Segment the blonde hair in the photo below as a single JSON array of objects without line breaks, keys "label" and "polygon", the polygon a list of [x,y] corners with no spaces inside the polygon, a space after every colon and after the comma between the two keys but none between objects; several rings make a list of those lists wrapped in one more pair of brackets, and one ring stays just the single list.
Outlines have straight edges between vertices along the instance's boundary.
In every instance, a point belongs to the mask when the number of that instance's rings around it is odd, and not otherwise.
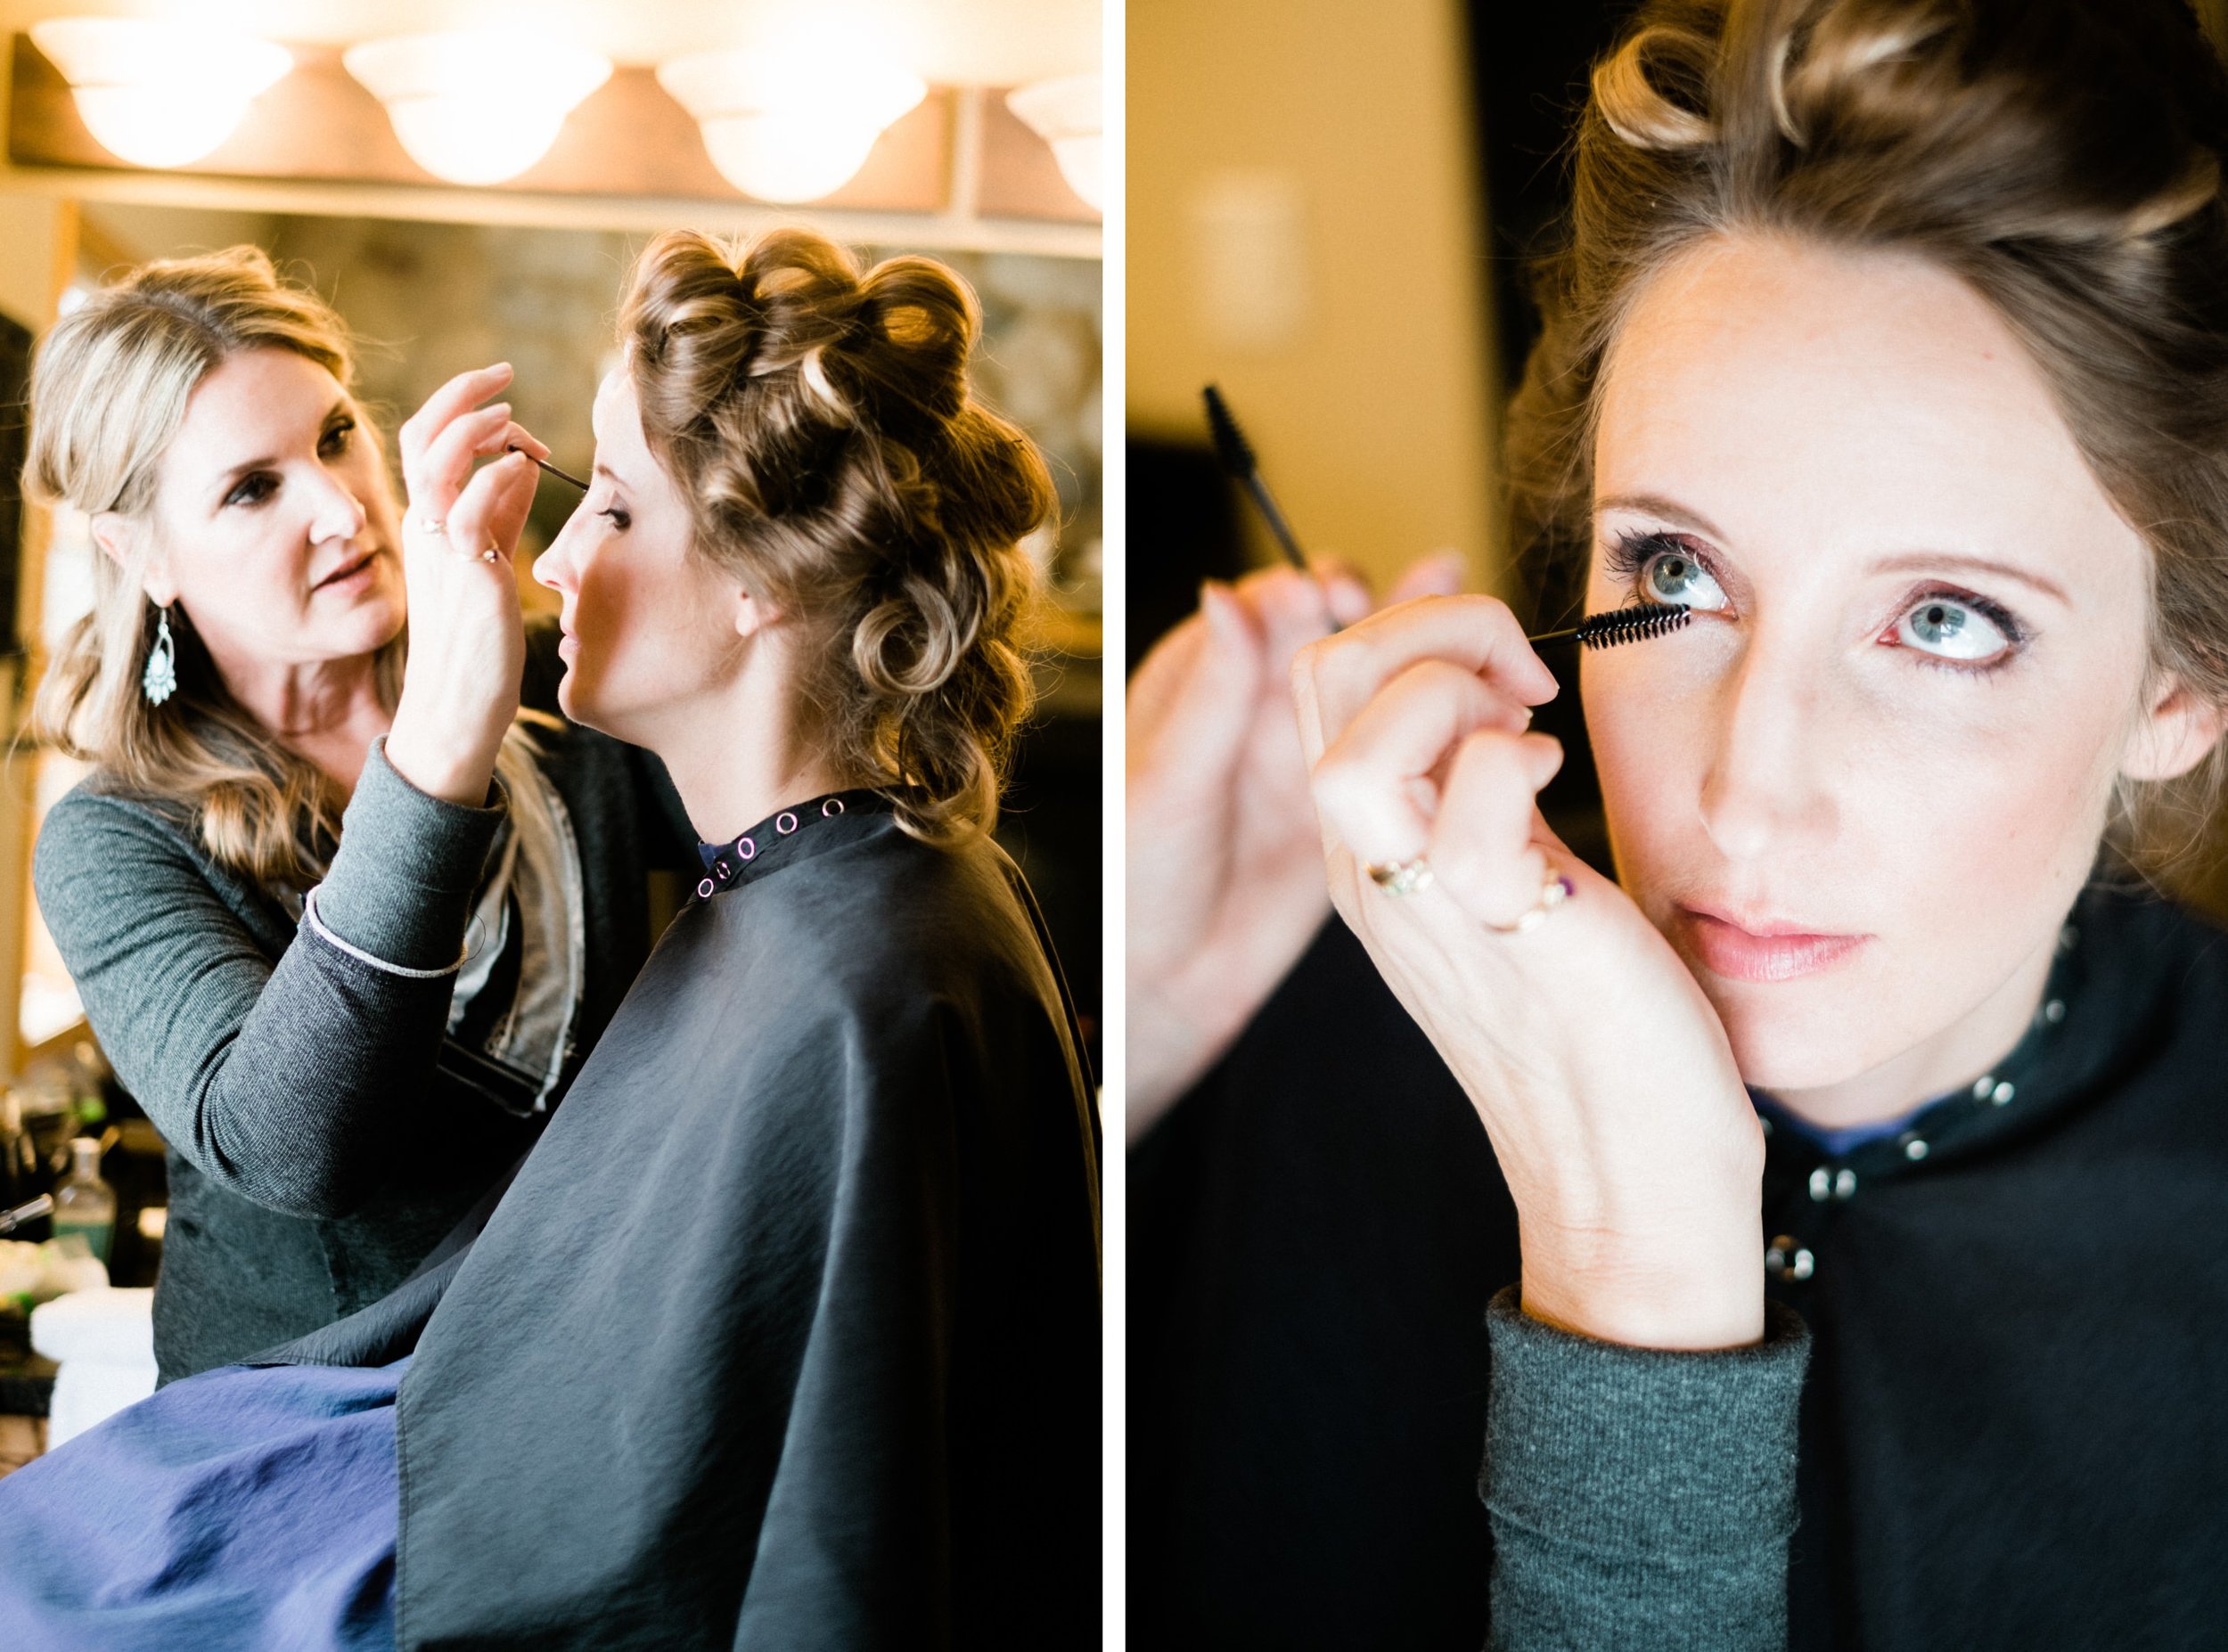
[{"label": "blonde hair", "polygon": [[[1595,70],[1575,142],[1574,200],[1559,242],[1535,266],[1534,291],[1544,326],[1511,407],[1507,435],[1513,542],[1569,573],[1589,546],[1593,424],[1604,358],[1646,281],[1710,237],[1757,233],[1920,254],[1965,282],[1992,305],[2036,361],[2101,488],[2152,552],[2152,663],[2215,705],[2228,705],[2228,214],[2222,200],[2220,157],[2228,139],[2228,82],[2183,5],[2169,0],[1652,0]],[[2182,858],[2223,784],[2219,747],[2183,782],[2121,789],[2113,822],[2114,842],[2143,864]]]},{"label": "blonde hair", "polygon": [[[183,422],[192,392],[208,372],[242,351],[283,348],[315,363],[352,390],[355,363],[345,323],[314,290],[281,280],[266,253],[243,245],[206,257],[151,262],[131,270],[57,323],[37,348],[31,379],[26,493],[38,503],[144,519],[154,503],[160,463]],[[147,549],[129,567],[105,554],[94,558],[94,604],[68,632],[45,669],[32,712],[36,734],[137,794],[175,801],[192,812],[204,848],[218,863],[261,881],[305,885],[317,880],[340,829],[342,798],[332,780],[280,740],[230,694],[180,609],[170,620],[176,650],[176,692],[158,707],[140,685],[160,615],[141,587]],[[390,707],[399,697],[406,642],[400,633],[373,656],[382,699]],[[512,777],[533,750],[520,727],[507,734],[497,771]]]},{"label": "blonde hair", "polygon": [[955,840],[992,827],[1012,741],[1031,703],[1031,677],[1016,634],[1036,574],[1018,542],[1050,516],[1056,500],[1043,457],[1022,433],[971,397],[966,370],[981,326],[974,295],[950,268],[925,258],[894,258],[864,272],[850,253],[810,231],[782,230],[730,246],[686,232],[659,237],[635,264],[618,328],[649,445],[690,503],[696,550],[768,597],[804,630],[802,693],[838,765],[884,785],[905,829],[930,839]]}]

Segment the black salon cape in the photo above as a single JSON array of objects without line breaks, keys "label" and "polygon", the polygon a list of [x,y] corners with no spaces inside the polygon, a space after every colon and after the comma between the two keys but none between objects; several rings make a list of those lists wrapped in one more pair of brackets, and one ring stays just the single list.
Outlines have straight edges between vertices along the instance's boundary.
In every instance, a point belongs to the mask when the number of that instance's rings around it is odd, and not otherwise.
[{"label": "black salon cape", "polygon": [[298,1362],[378,1363],[415,1346],[397,1405],[402,1495],[397,1633],[403,1648],[854,1648],[1095,1644],[1100,1619],[1099,1321],[1094,1112],[1063,994],[1019,871],[987,841],[947,853],[857,807],[782,837],[768,824],[734,885],[676,917],[554,1118],[479,1234],[384,1302],[270,1357]]},{"label": "black salon cape", "polygon": [[[1813,1253],[1812,1277],[1769,1284],[1813,1329],[1789,1595],[1793,1648],[1953,1651],[2228,1647],[2228,935],[2167,904],[2092,890],[2076,909],[2037,1020],[1985,1088],[1943,1101],[1901,1135],[1829,1158],[1784,1128],[1769,1139],[1764,1233]],[[1513,1209],[1475,1113],[1348,933],[1334,921],[1224,1062],[1130,1157],[1127,1569],[1134,1645],[1475,1650],[1487,1641],[1492,1541],[1476,1489],[1489,1370],[1484,1304],[1519,1272]]]}]

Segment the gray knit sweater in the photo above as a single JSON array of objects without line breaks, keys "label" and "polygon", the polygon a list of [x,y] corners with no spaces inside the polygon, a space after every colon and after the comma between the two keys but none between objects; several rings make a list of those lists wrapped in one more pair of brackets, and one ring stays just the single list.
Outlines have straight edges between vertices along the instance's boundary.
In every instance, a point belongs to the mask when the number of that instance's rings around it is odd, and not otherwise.
[{"label": "gray knit sweater", "polygon": [[[189,813],[171,801],[126,793],[97,773],[55,805],[42,828],[34,862],[37,899],[105,1054],[168,1143],[171,1209],[155,1306],[157,1361],[168,1381],[315,1330],[390,1291],[533,1143],[545,1119],[498,1107],[476,1081],[473,1051],[447,1027],[455,964],[506,806],[499,788],[487,808],[465,808],[416,791],[394,771],[375,743],[348,810],[312,922],[297,923],[279,892],[220,867],[202,848]],[[574,1031],[577,1066],[647,955],[651,928],[645,869],[692,862],[694,838],[654,760],[587,730],[541,734],[542,768],[567,813],[578,847],[587,947]],[[530,632],[527,703],[553,702],[553,628]]]},{"label": "gray knit sweater", "polygon": [[1797,1413],[1809,1339],[1800,1318],[1781,1304],[1766,1304],[1766,1337],[1757,1346],[1701,1353],[1629,1348],[1566,1333],[1523,1315],[1513,1286],[1493,1299],[1487,1321],[1492,1353],[1487,1455],[1479,1485],[1492,1520],[1495,1555],[1492,1590],[1492,1646],[1510,1652],[1604,1652],[1610,1648],[1648,1648],[1650,1652],[1781,1652],[1786,1643],[1788,1542],[1796,1523]]}]

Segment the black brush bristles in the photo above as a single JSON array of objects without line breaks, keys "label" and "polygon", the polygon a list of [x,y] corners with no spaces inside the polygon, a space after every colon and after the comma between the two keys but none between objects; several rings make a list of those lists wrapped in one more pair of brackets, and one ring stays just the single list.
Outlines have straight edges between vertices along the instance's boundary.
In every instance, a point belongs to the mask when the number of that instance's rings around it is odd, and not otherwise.
[{"label": "black brush bristles", "polygon": [[1236,423],[1216,386],[1209,384],[1202,392],[1214,448],[1221,463],[1233,479],[1242,480],[1257,469],[1253,450]]},{"label": "black brush bristles", "polygon": [[1597,649],[1662,636],[1684,626],[1691,620],[1692,610],[1682,605],[1644,602],[1591,616],[1576,626],[1526,638],[1535,647],[1568,642]]},{"label": "black brush bristles", "polygon": [[1577,640],[1582,646],[1599,649],[1661,636],[1683,626],[1691,620],[1691,610],[1683,605],[1646,603],[1591,616],[1577,627]]},{"label": "black brush bristles", "polygon": [[1294,568],[1304,574],[1310,572],[1306,558],[1286,519],[1260,474],[1253,452],[1216,387],[1210,383],[1202,391],[1214,446],[1220,463],[1252,500],[1280,549]]}]

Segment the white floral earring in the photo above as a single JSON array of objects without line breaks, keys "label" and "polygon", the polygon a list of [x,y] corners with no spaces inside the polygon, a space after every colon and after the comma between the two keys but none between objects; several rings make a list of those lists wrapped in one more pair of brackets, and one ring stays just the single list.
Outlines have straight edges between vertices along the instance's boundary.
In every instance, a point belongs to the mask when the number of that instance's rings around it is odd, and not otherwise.
[{"label": "white floral earring", "polygon": [[168,623],[168,604],[160,610],[157,635],[149,653],[143,674],[143,692],[151,703],[158,706],[167,701],[176,691],[175,645]]}]

